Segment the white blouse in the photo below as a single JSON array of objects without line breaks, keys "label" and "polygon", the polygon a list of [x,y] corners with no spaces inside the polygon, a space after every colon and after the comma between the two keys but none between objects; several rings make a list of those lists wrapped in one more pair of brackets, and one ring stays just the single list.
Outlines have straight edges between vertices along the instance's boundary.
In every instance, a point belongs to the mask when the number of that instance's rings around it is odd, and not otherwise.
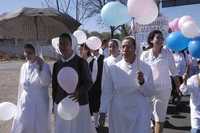
[{"label": "white blouse", "polygon": [[172,53],[168,50],[163,48],[161,52],[157,58],[153,55],[153,53],[152,49],[147,50],[149,51],[144,51],[141,56],[141,60],[145,62],[149,65],[150,65],[153,73],[153,78],[155,86],[157,90],[162,90],[167,88],[171,89],[171,82],[170,75],[174,76],[177,75],[177,71],[173,57]]}]

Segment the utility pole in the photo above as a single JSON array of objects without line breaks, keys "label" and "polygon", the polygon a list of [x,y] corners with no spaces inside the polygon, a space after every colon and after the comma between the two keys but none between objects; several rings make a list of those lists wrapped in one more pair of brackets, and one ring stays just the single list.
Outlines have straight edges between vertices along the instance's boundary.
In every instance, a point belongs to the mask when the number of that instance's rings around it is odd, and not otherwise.
[{"label": "utility pole", "polygon": [[160,6],[161,0],[154,0],[158,8],[158,11],[160,15]]},{"label": "utility pole", "polygon": [[79,2],[80,1],[76,0],[76,20],[79,21]]},{"label": "utility pole", "polygon": [[57,10],[60,11],[59,3],[58,0],[56,0]]}]

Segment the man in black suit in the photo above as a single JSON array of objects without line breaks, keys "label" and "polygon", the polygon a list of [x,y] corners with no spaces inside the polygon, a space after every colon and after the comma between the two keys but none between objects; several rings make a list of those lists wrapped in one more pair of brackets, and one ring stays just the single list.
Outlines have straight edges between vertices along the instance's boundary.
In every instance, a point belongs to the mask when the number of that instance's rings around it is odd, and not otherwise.
[{"label": "man in black suit", "polygon": [[93,56],[93,60],[89,63],[89,65],[92,75],[93,85],[89,91],[89,103],[91,115],[93,116],[96,128],[98,125],[98,114],[100,106],[101,91],[101,87],[102,77],[103,69],[104,55],[99,54],[99,51],[97,50],[93,51],[91,51]]}]

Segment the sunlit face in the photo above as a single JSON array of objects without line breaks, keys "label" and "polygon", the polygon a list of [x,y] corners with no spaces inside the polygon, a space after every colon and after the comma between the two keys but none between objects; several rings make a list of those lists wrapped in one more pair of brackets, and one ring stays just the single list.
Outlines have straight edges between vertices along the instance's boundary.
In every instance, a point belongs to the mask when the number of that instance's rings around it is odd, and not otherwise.
[{"label": "sunlit face", "polygon": [[119,48],[117,44],[115,43],[117,42],[109,41],[108,46],[109,53],[110,55],[114,55],[118,53],[119,52]]},{"label": "sunlit face", "polygon": [[155,35],[151,42],[153,45],[153,47],[162,48],[163,46],[164,39],[162,34],[155,34]]},{"label": "sunlit face", "polygon": [[60,51],[62,54],[63,55],[69,55],[67,54],[71,53],[72,49],[72,45],[69,39],[65,38],[60,38],[59,43],[59,47]]},{"label": "sunlit face", "polygon": [[125,58],[129,58],[134,56],[135,54],[136,47],[135,49],[135,44],[132,43],[134,42],[130,41],[132,40],[126,39],[122,41],[122,53],[124,57]]},{"label": "sunlit face", "polygon": [[33,50],[29,48],[25,48],[24,51],[24,55],[27,61],[30,61],[34,59],[35,58],[35,54],[34,50]]}]

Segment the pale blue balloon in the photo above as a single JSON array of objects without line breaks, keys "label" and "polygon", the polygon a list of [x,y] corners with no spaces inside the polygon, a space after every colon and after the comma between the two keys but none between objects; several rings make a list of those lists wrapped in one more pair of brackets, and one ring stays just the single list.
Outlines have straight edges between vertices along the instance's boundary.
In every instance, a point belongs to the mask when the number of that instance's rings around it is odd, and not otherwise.
[{"label": "pale blue balloon", "polygon": [[108,3],[102,8],[101,13],[101,17],[104,23],[110,26],[117,26],[127,23],[130,19],[131,21],[131,17],[128,14],[128,8],[124,5],[121,3],[117,1],[113,1],[115,2],[110,2]]}]

